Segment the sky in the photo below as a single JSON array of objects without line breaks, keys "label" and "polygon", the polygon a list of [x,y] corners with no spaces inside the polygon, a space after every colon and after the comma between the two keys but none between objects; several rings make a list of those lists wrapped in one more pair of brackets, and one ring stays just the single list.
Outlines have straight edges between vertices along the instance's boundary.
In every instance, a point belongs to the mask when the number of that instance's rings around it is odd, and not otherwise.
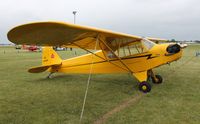
[{"label": "sky", "polygon": [[7,32],[15,26],[23,24],[32,22],[45,21],[60,21],[64,22],[73,23],[73,16],[72,11],[77,11],[76,18],[76,24],[95,27],[100,28],[107,29],[119,32],[131,34],[146,37],[153,37],[169,39],[184,40],[200,40],[200,0],[0,0],[0,43],[10,43],[7,39]]}]

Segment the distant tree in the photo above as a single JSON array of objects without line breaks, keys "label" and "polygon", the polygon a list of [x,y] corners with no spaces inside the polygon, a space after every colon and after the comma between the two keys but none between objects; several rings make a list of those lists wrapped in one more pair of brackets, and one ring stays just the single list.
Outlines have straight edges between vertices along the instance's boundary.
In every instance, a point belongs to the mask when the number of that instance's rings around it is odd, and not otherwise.
[{"label": "distant tree", "polygon": [[196,43],[200,43],[200,41],[198,40],[195,41]]},{"label": "distant tree", "polygon": [[171,39],[170,43],[171,42],[176,42],[176,40],[175,39]]}]

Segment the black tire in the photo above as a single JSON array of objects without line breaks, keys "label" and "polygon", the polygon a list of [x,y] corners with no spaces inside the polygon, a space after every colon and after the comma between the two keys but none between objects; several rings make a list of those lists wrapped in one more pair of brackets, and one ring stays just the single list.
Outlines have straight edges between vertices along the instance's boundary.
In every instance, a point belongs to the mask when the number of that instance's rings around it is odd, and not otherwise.
[{"label": "black tire", "polygon": [[147,93],[151,91],[151,85],[147,82],[143,81],[145,82],[141,82],[139,85],[139,90],[143,92],[143,93]]},{"label": "black tire", "polygon": [[163,82],[163,78],[159,75],[155,75],[155,76],[157,79],[156,81],[153,77],[152,79],[152,82],[155,84],[159,84]]}]

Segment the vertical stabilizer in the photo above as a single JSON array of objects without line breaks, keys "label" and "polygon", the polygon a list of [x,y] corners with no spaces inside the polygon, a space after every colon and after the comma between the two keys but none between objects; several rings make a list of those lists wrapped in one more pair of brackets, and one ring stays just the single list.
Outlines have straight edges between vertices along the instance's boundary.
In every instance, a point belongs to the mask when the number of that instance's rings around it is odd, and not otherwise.
[{"label": "vertical stabilizer", "polygon": [[54,50],[52,47],[43,47],[42,52],[42,65],[44,66],[53,65],[57,65],[62,63],[62,60],[59,56]]}]

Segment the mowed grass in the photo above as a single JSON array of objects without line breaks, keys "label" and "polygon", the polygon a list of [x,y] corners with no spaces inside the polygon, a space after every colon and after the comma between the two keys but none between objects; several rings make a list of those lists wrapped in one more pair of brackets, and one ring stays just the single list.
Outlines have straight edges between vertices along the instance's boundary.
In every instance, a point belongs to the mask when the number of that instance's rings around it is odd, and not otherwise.
[{"label": "mowed grass", "polygon": [[[36,52],[18,51],[11,47],[0,47],[0,124],[75,124],[79,122],[88,75],[73,74],[54,74],[54,78],[50,79],[46,79],[47,73],[31,74],[27,72],[27,69],[33,66],[37,66],[41,64],[41,52]],[[180,60],[171,64],[171,66],[165,65],[154,70],[164,77],[164,83],[159,85],[152,85],[152,90],[150,93],[143,95],[141,99],[135,104],[131,105],[117,113],[114,113],[105,123],[111,124],[126,123],[130,124],[135,123],[153,123],[151,124],[160,123],[172,124],[193,123],[199,124],[200,122],[200,57],[194,57],[197,50],[200,51],[200,45],[193,45],[185,49],[183,58]],[[105,74],[103,75],[92,75],[91,83],[89,89],[83,117],[82,123],[92,123],[117,106],[125,100],[130,99],[139,94],[141,94],[138,90],[136,79],[127,74]],[[75,50],[78,55],[84,54],[86,52],[76,49],[72,51],[62,51],[58,53],[63,57],[61,58],[69,58],[75,56]]]}]

